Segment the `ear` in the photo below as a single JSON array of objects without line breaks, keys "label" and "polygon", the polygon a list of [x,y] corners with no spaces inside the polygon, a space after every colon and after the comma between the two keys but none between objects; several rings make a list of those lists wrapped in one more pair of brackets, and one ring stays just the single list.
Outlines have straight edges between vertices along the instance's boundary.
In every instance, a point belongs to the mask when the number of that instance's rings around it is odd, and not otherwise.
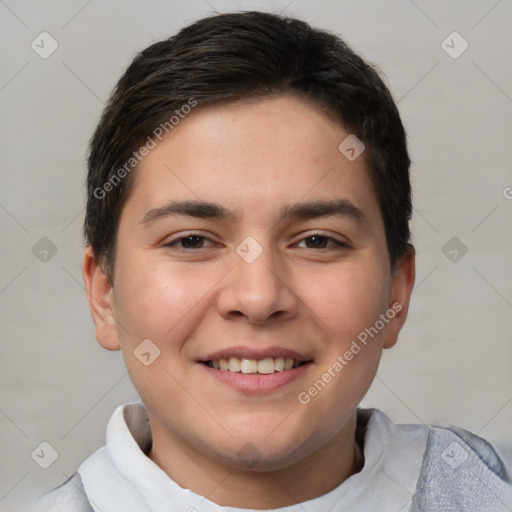
[{"label": "ear", "polygon": [[108,350],[120,350],[120,345],[116,325],[116,321],[112,307],[113,301],[113,289],[110,282],[96,258],[91,246],[87,246],[84,252],[82,266],[82,273],[86,290],[86,294],[91,314],[95,327],[96,336],[97,340],[102,347]]},{"label": "ear", "polygon": [[390,302],[388,307],[390,311],[395,311],[396,315],[388,322],[384,343],[384,348],[391,348],[396,344],[399,333],[404,324],[407,317],[411,295],[415,280],[415,248],[409,243],[406,254],[397,262],[392,274],[392,284]]}]

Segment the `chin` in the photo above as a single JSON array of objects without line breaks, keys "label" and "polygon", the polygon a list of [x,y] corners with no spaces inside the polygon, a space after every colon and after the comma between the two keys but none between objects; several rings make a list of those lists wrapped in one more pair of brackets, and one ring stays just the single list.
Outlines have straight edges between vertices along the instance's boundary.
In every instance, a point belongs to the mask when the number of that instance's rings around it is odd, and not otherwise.
[{"label": "chin", "polygon": [[226,465],[237,469],[255,471],[276,471],[290,466],[302,460],[314,450],[311,440],[305,439],[303,434],[299,436],[283,429],[279,434],[275,428],[274,432],[261,429],[254,432],[247,432],[243,435],[225,438],[223,447],[219,451],[219,442],[213,450],[216,456],[220,457]]}]

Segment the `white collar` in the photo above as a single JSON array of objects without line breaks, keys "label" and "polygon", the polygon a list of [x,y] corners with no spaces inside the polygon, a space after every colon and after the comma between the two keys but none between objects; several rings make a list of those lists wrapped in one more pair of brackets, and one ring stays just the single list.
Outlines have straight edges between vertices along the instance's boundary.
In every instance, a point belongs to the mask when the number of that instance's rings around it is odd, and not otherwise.
[{"label": "white collar", "polygon": [[[109,422],[106,435],[106,446],[95,452],[78,468],[88,497],[96,511],[121,512],[167,512],[171,511],[196,512],[238,512],[245,509],[222,507],[177,484],[145,454],[151,445],[149,414],[141,401],[117,407]],[[354,511],[361,512],[367,510],[399,510],[414,493],[420,470],[429,428],[423,425],[394,425],[385,414],[377,409],[359,411],[369,417],[364,447],[365,463],[363,469],[323,496],[295,505],[274,510],[277,512],[297,512]],[[403,445],[407,445],[408,458],[403,457]]]}]

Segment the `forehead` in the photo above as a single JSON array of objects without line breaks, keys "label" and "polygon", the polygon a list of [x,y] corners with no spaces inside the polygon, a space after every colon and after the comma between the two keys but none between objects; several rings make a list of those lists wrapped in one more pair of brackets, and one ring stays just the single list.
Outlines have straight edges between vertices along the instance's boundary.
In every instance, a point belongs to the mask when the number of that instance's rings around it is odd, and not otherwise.
[{"label": "forehead", "polygon": [[364,153],[351,162],[338,148],[350,133],[315,106],[301,99],[287,96],[269,98],[198,108],[180,121],[174,128],[138,165],[130,197],[127,202],[141,210],[168,203],[170,199],[199,199],[223,204],[227,208],[236,212],[238,220],[246,213],[280,211],[289,204],[316,199],[348,199],[371,215],[379,215],[376,199],[365,164]]}]

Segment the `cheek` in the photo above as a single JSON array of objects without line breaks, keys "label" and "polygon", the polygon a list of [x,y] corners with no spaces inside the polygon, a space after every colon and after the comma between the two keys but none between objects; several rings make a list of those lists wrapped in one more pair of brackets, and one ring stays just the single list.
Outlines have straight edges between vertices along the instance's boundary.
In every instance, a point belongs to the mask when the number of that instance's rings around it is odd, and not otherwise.
[{"label": "cheek", "polygon": [[330,271],[316,275],[304,296],[304,300],[311,309],[322,322],[326,329],[327,336],[334,340],[336,350],[341,350],[354,339],[366,328],[372,326],[382,313],[387,309],[390,293],[390,278],[379,265],[366,263],[364,261],[351,263],[341,266],[335,271]]},{"label": "cheek", "polygon": [[313,289],[317,292],[312,295],[316,313],[328,328],[328,341],[324,348],[316,371],[301,396],[301,404],[305,404],[311,417],[325,417],[324,432],[334,432],[341,420],[353,410],[365,395],[374,378],[379,363],[382,350],[382,340],[385,329],[371,330],[379,320],[381,314],[387,310],[390,293],[390,278],[383,267],[375,260],[363,264],[355,263],[324,276]]},{"label": "cheek", "polygon": [[209,300],[209,291],[213,292],[215,285],[219,280],[216,270],[209,267],[192,269],[155,260],[150,262],[142,256],[134,257],[129,261],[120,259],[116,272],[117,285],[115,287],[116,318],[125,329],[120,329],[121,343],[128,348],[144,339],[149,338],[157,344],[161,351],[176,351],[181,345],[202,316]]},{"label": "cheek", "polygon": [[[145,404],[158,403],[164,397],[174,396],[173,406],[177,397],[186,398],[180,383],[185,382],[190,368],[183,364],[187,359],[184,350],[187,346],[186,342],[201,322],[209,303],[209,291],[214,289],[219,279],[212,270],[188,270],[160,262],[147,262],[133,258],[130,262],[120,259],[116,271],[115,300],[119,334],[124,360],[133,382]],[[150,352],[149,361],[145,361],[142,354]]]}]

